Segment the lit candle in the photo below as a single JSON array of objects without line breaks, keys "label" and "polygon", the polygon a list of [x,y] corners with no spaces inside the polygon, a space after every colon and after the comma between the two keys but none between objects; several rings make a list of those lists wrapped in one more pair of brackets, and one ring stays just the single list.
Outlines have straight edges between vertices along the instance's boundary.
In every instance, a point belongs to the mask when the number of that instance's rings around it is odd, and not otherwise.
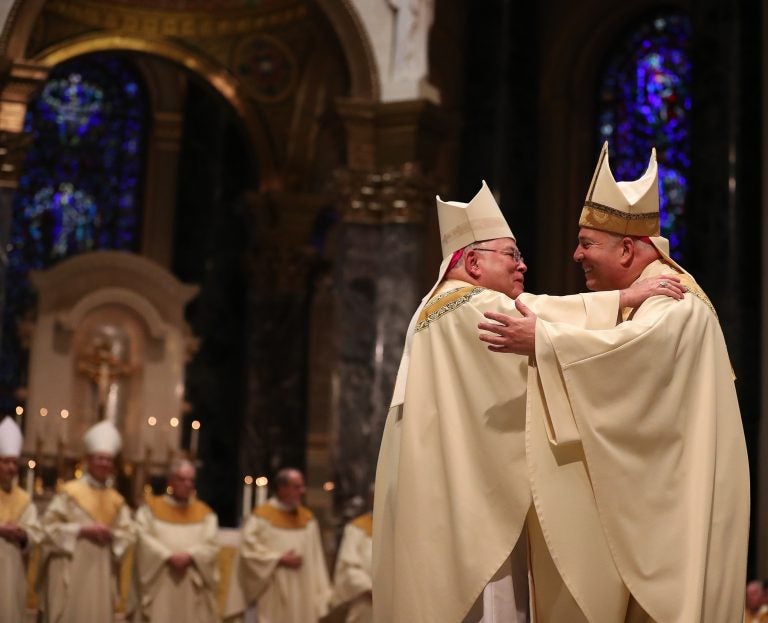
[{"label": "lit candle", "polygon": [[34,494],[34,471],[36,464],[34,460],[28,460],[28,467],[26,475],[26,492],[32,497]]},{"label": "lit candle", "polygon": [[19,406],[16,407],[15,411],[16,415],[15,420],[17,425],[21,428],[23,428],[23,417],[24,411],[23,407],[19,405]]},{"label": "lit candle", "polygon": [[67,422],[69,415],[69,411],[66,409],[62,409],[60,413],[62,424],[61,437],[62,449],[66,445],[68,440],[67,429]]},{"label": "lit candle", "polygon": [[244,482],[242,504],[242,515],[243,519],[247,518],[250,514],[252,510],[253,498],[253,484],[254,480],[252,476],[249,475],[244,477]]},{"label": "lit candle", "polygon": [[255,479],[256,488],[256,505],[259,506],[265,503],[267,499],[267,490],[268,480],[265,476],[261,476]]},{"label": "lit candle", "polygon": [[194,420],[191,424],[190,447],[190,453],[192,457],[197,457],[198,452],[199,440],[199,433],[201,426],[200,422],[198,420]]}]

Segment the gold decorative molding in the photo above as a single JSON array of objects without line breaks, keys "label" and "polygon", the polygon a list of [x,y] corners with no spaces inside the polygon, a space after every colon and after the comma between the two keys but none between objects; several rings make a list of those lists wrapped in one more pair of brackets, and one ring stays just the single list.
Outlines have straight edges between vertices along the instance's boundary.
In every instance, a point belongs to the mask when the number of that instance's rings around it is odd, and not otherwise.
[{"label": "gold decorative molding", "polygon": [[52,0],[46,4],[46,10],[90,27],[107,30],[118,30],[125,33],[150,37],[174,37],[199,39],[217,37],[228,37],[279,28],[304,19],[308,16],[308,7],[298,0],[288,0],[273,3],[274,7],[259,9],[255,7],[231,9],[218,8],[214,11],[157,9],[83,0]]},{"label": "gold decorative molding", "polygon": [[346,169],[336,171],[334,181],[344,221],[350,223],[375,224],[395,223],[408,224],[424,223],[426,211],[434,204],[435,184],[421,173],[420,167],[416,164],[409,162],[398,168],[393,167],[378,171],[358,171]]},{"label": "gold decorative molding", "polygon": [[[0,189],[13,189],[17,188],[21,169],[28,150],[31,144],[31,135],[18,132],[12,132],[0,131]],[[0,117],[2,114],[2,103],[0,103]]]},{"label": "gold decorative molding", "polygon": [[49,69],[41,64],[24,60],[18,60],[12,62],[6,67],[0,82],[0,131],[13,133],[22,132],[27,105],[33,93],[41,87],[47,77]]}]

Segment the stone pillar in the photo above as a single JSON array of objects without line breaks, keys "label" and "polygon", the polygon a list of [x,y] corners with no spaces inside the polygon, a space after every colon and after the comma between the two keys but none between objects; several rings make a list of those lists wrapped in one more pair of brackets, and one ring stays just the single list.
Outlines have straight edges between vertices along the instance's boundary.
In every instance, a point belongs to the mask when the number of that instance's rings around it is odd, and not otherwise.
[{"label": "stone pillar", "polygon": [[155,111],[147,150],[146,187],[142,248],[142,253],[168,269],[171,265],[174,235],[174,208],[176,204],[178,163],[183,126],[183,115],[181,111]]},{"label": "stone pillar", "polygon": [[[9,238],[12,215],[12,202],[26,154],[32,139],[23,132],[24,120],[28,103],[33,93],[42,85],[48,74],[48,69],[30,61],[14,61],[5,66],[4,74],[0,80],[0,319],[3,313],[5,297],[5,278],[7,263],[6,251]],[[0,321],[0,340],[2,340],[2,325]]]},{"label": "stone pillar", "polygon": [[425,215],[433,209],[435,186],[411,164],[398,169],[385,169],[379,172],[342,172],[337,179],[342,215],[335,266],[335,279],[338,359],[334,375],[337,388],[334,407],[334,460],[337,486],[336,497],[345,516],[354,515],[366,505],[368,488],[374,478],[379,446],[408,324],[423,294],[421,279],[425,241]]}]

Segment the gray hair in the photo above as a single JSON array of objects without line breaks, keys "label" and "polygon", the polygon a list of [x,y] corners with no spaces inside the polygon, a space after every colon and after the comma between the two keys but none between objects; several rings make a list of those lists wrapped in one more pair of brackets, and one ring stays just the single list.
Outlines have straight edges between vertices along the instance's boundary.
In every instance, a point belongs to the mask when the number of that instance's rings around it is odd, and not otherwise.
[{"label": "gray hair", "polygon": [[171,461],[169,466],[167,474],[168,478],[172,477],[184,467],[190,467],[196,475],[196,468],[193,462],[187,459],[183,458],[176,458]]}]

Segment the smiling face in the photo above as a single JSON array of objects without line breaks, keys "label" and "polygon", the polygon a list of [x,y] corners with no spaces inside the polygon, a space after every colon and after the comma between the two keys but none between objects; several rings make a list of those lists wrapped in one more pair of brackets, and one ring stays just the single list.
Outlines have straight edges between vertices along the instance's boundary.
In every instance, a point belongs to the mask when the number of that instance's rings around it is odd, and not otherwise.
[{"label": "smiling face", "polygon": [[520,253],[515,240],[511,238],[500,238],[478,242],[467,252],[467,258],[470,263],[475,263],[479,271],[478,282],[483,287],[501,292],[514,299],[524,291],[524,274],[528,269]]},{"label": "smiling face", "polygon": [[573,260],[580,264],[584,272],[587,289],[594,291],[603,291],[623,288],[627,286],[625,275],[621,263],[624,252],[623,237],[618,235],[598,230],[583,227],[579,229],[578,244],[573,255]]}]

